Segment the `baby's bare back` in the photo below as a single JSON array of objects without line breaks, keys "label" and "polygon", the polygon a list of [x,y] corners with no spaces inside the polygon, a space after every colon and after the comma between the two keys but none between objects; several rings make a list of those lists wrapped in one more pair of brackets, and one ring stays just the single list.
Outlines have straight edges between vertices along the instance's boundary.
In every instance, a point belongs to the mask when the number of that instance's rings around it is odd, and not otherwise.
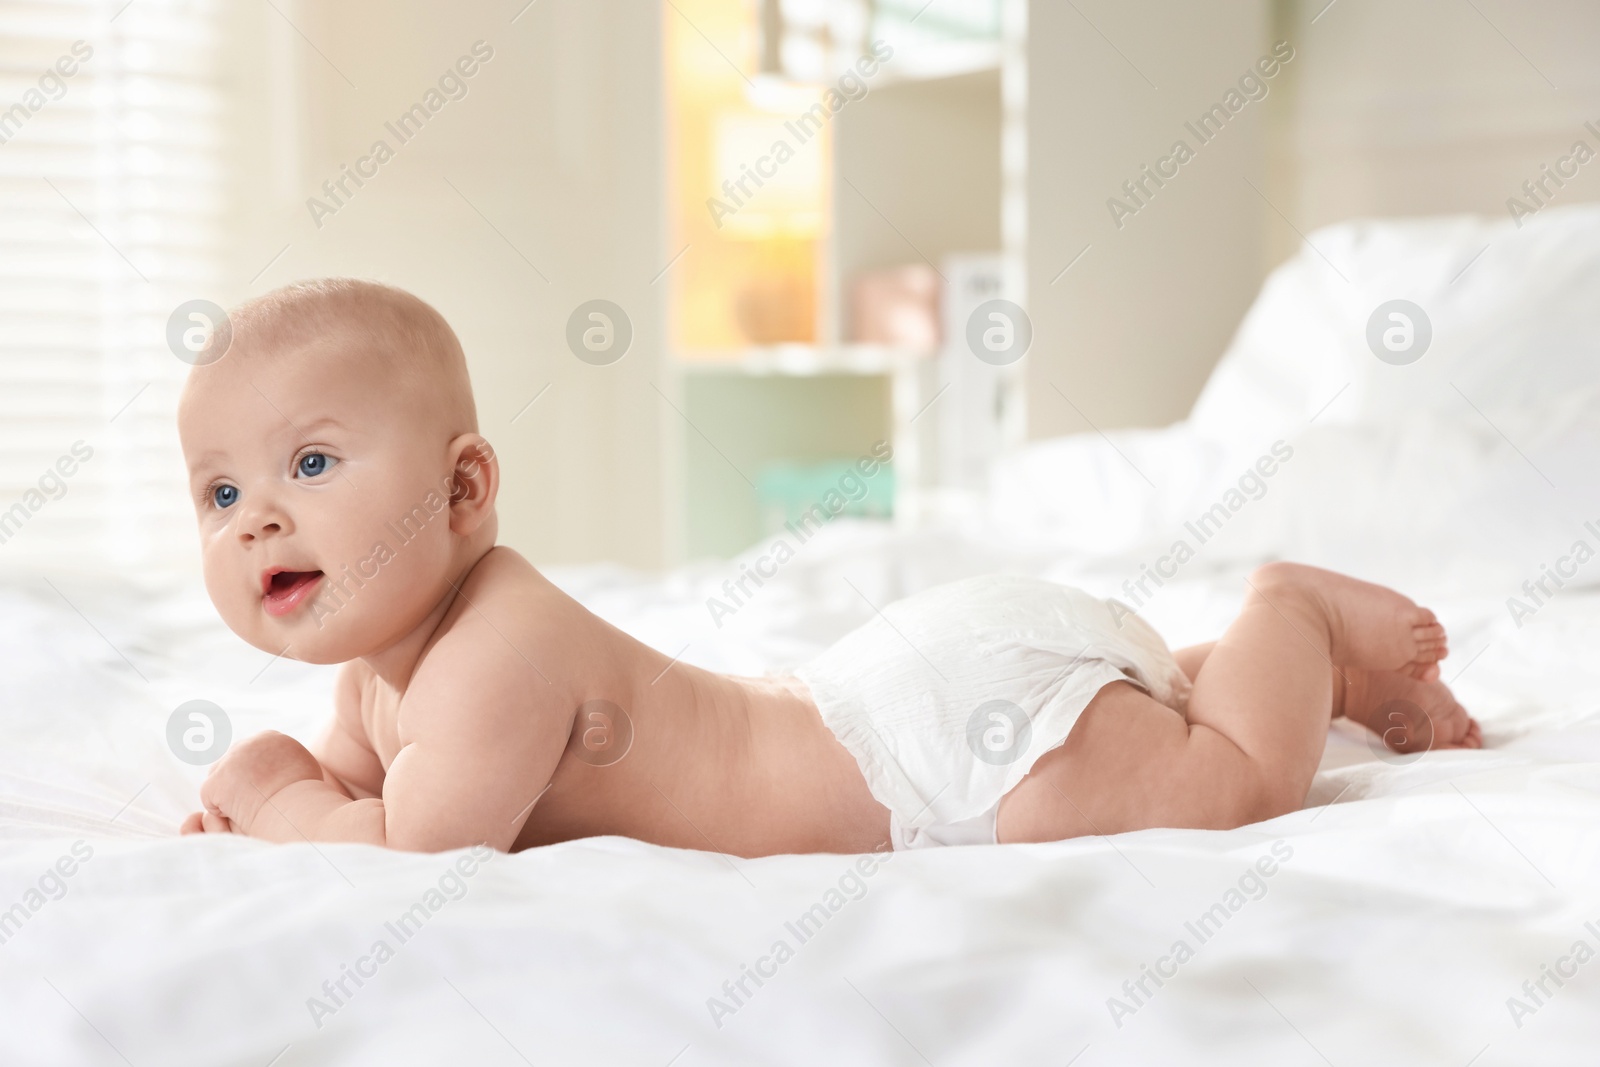
[{"label": "baby's bare back", "polygon": [[460,588],[403,692],[356,668],[343,692],[363,734],[387,775],[406,761],[408,745],[448,754],[451,773],[417,774],[383,783],[384,803],[423,815],[446,838],[482,829],[490,843],[514,849],[612,833],[666,845],[751,856],[787,852],[866,852],[888,841],[888,812],[873,799],[855,761],[825,726],[803,683],[791,677],[752,678],[721,675],[677,661],[607,624],[552,584],[516,553],[499,547],[485,556]]}]

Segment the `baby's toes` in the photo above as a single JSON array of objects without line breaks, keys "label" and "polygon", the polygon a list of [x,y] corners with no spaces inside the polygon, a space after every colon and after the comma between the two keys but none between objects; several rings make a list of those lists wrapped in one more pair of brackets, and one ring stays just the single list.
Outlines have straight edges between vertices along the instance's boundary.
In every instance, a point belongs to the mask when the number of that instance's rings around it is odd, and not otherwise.
[{"label": "baby's toes", "polygon": [[1426,680],[1426,667],[1448,657],[1448,635],[1443,625],[1439,623],[1434,613],[1429,609],[1418,607],[1411,621],[1411,634],[1416,649],[1410,673],[1418,679]]},{"label": "baby's toes", "polygon": [[1428,658],[1443,658],[1443,654],[1448,647],[1448,637],[1445,628],[1437,622],[1414,625],[1412,632],[1420,653],[1430,652],[1439,653]]},{"label": "baby's toes", "polygon": [[1447,699],[1430,712],[1437,747],[1481,747],[1481,731],[1466,709],[1446,692],[1442,695]]},{"label": "baby's toes", "polygon": [[1457,710],[1458,714],[1449,721],[1442,736],[1441,743],[1444,747],[1474,749],[1482,748],[1482,737],[1480,725],[1458,705]]}]

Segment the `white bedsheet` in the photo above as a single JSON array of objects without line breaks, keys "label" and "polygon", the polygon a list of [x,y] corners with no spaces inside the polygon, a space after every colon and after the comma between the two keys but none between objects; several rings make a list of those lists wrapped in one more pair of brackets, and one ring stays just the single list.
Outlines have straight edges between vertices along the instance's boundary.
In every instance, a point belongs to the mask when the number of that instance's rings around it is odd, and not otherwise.
[{"label": "white bedsheet", "polygon": [[[12,576],[0,588],[0,910],[20,901],[79,840],[93,853],[0,943],[0,1064],[237,1065],[499,1063],[737,1064],[1274,1063],[1495,1065],[1593,1062],[1600,960],[1536,1002],[1522,989],[1582,942],[1600,951],[1600,667],[1589,652],[1600,629],[1600,595],[1571,590],[1518,630],[1500,600],[1484,596],[1436,604],[1455,633],[1457,690],[1484,721],[1489,750],[1380,761],[1354,732],[1335,731],[1308,810],[1230,833],[1156,831],[1043,845],[965,848],[896,855],[856,883],[850,856],[796,856],[747,861],[606,837],[492,859],[403,943],[385,927],[425,897],[459,856],[172,836],[201,775],[166,752],[163,725],[176,704],[201,696],[227,708],[239,737],[270,725],[303,736],[327,707],[330,673],[249,650],[224,631],[196,589],[57,574]],[[660,648],[714,668],[755,672],[792,665],[872,611],[843,578],[879,603],[955,575],[999,568],[1041,573],[1110,593],[1125,574],[1116,567],[998,549],[992,540],[835,524],[718,630],[704,601],[735,568],[701,566],[653,582],[609,567],[552,573],[592,608]],[[1165,587],[1144,612],[1175,644],[1212,636],[1239,601],[1236,577],[1200,574]],[[339,1003],[322,990],[384,939],[395,953]],[[1149,997],[1124,990],[1183,940],[1194,953]],[[745,997],[724,990],[784,939],[795,952]],[[828,916],[804,943],[786,926],[820,902]],[[1257,883],[1246,873],[1276,843],[1293,854]],[[1220,903],[1203,941],[1187,927]]]}]

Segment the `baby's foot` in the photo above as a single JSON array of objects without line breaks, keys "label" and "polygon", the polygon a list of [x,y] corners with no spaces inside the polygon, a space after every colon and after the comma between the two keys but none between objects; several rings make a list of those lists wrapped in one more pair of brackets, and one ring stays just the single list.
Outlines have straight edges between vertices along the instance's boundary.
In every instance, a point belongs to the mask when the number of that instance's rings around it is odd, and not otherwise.
[{"label": "baby's foot", "polygon": [[1434,613],[1392,589],[1305,565],[1278,563],[1262,568],[1273,585],[1307,594],[1322,608],[1330,634],[1330,656],[1334,665],[1373,671],[1400,671],[1422,682],[1438,679],[1438,662],[1448,655],[1447,636]]},{"label": "baby's foot", "polygon": [[1335,672],[1335,712],[1371,729],[1395,752],[1412,753],[1438,748],[1481,748],[1482,741],[1481,727],[1455,699],[1448,687],[1436,680],[1419,680],[1399,671],[1370,671],[1347,666]]}]

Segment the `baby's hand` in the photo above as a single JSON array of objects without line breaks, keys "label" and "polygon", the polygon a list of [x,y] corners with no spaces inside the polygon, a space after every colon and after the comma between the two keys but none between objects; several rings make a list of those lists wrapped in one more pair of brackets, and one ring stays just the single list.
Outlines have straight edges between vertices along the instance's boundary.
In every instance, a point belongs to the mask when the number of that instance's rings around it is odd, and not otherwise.
[{"label": "baby's hand", "polygon": [[304,780],[323,781],[322,767],[313,755],[297,741],[276,731],[265,731],[233,748],[214,766],[201,788],[201,798],[205,811],[189,815],[181,827],[181,833],[211,832],[230,832],[248,834],[258,814],[274,795],[288,786]]}]

